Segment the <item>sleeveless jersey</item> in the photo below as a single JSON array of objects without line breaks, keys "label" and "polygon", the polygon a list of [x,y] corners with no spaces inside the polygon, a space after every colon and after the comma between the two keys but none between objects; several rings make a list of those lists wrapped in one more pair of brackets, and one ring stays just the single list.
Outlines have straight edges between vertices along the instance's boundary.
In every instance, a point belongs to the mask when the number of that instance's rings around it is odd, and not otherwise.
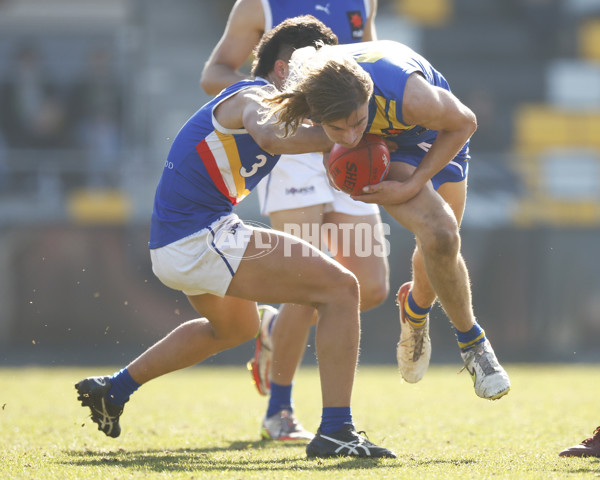
[{"label": "sleeveless jersey", "polygon": [[230,130],[219,125],[213,114],[215,107],[230,96],[248,87],[268,84],[264,79],[241,81],[228,87],[197,111],[184,125],[178,133],[169,152],[156,192],[151,222],[149,247],[153,249],[161,247],[192,234],[208,226],[221,217],[231,212],[235,204],[242,200],[275,165],[281,155],[272,155],[261,149],[245,129]]},{"label": "sleeveless jersey", "polygon": [[[404,123],[402,116],[402,106],[404,91],[408,77],[415,72],[420,72],[429,84],[451,91],[449,85],[445,78],[423,57],[405,45],[391,41],[375,41],[352,45],[346,45],[331,47],[338,49],[343,49],[345,53],[351,55],[357,62],[370,76],[374,83],[374,91],[369,106],[369,122],[366,132],[390,138],[400,146],[398,148],[420,146],[426,151],[437,136],[437,132],[418,125],[408,125]],[[468,141],[458,155],[468,158]]]},{"label": "sleeveless jersey", "polygon": [[369,0],[261,0],[265,17],[265,32],[270,30],[288,18],[309,14],[320,20],[336,34],[340,44],[361,42],[363,37],[365,24],[371,12]]}]

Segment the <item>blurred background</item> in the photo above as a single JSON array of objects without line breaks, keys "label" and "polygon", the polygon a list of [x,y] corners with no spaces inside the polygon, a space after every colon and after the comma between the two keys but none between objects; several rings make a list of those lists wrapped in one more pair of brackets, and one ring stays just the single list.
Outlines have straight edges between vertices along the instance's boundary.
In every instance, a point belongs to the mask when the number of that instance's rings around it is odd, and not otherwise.
[{"label": "blurred background", "polygon": [[[171,142],[181,125],[208,99],[198,85],[202,68],[223,30],[234,0],[0,0],[0,365],[125,364],[181,322],[196,317],[184,296],[161,285],[151,272],[147,243],[153,196]],[[475,311],[503,362],[535,361],[600,362],[600,1],[594,0],[381,0],[376,23],[379,38],[402,41],[424,55],[446,76],[455,94],[476,112],[480,126],[472,141],[472,159],[462,248],[471,274]],[[393,293],[410,276],[410,258],[414,243],[413,236],[384,214],[391,227],[391,294],[385,304],[363,315],[362,363],[393,363],[400,326]],[[433,362],[461,362],[452,329],[438,306],[432,315]],[[253,353],[250,343],[208,360],[213,363],[244,363]],[[259,213],[254,193],[236,209],[241,218],[268,223]],[[315,362],[311,352],[304,361]]]}]

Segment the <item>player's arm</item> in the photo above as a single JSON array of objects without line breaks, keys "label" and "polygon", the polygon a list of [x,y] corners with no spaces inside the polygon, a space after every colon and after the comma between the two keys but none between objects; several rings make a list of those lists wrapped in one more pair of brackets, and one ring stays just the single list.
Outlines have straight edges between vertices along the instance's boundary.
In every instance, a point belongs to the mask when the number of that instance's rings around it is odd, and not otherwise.
[{"label": "player's arm", "polygon": [[419,125],[438,132],[437,137],[420,163],[409,178],[401,182],[382,182],[381,184],[367,187],[367,192],[377,196],[367,200],[361,197],[362,201],[371,201],[384,204],[405,202],[417,194],[428,181],[454,158],[473,134],[477,127],[475,114],[455,97],[451,92],[431,85],[419,74],[415,73],[409,77],[405,89],[402,109],[403,123],[411,125]]},{"label": "player's arm", "polygon": [[437,136],[431,147],[412,176],[417,184],[423,185],[450,162],[454,158],[477,129],[477,124],[475,114],[450,92],[444,89],[430,85],[421,75],[415,73],[409,77],[405,91],[403,105],[403,115],[404,123],[412,125],[419,125],[438,132]]},{"label": "player's arm", "polygon": [[298,128],[297,132],[290,136],[283,138],[283,127],[274,123],[274,119],[272,118],[262,125],[258,123],[261,117],[255,108],[250,108],[245,111],[244,118],[244,124],[246,129],[253,138],[262,149],[272,154],[297,154],[329,151],[333,145],[321,127],[302,124]]},{"label": "player's arm", "polygon": [[248,88],[225,100],[215,108],[214,115],[219,124],[228,129],[245,129],[262,149],[272,154],[294,154],[329,151],[333,145],[321,127],[302,124],[295,135],[283,138],[284,131],[282,126],[275,123],[276,119],[272,118],[266,122],[263,122],[263,113],[264,107],[258,102],[260,88]]},{"label": "player's arm", "polygon": [[263,33],[265,24],[263,8],[260,0],[237,0],[231,12],[223,35],[214,49],[204,67],[200,82],[202,89],[210,95],[216,95],[224,88],[245,78],[238,70],[249,57],[254,47],[259,41]]},{"label": "player's arm", "polygon": [[375,20],[377,12],[378,0],[369,0],[370,6],[371,6],[370,10],[370,14],[366,22],[363,37],[363,41],[373,41],[377,40],[377,36],[375,26]]},{"label": "player's arm", "polygon": [[262,114],[263,107],[259,105],[251,95],[244,108],[242,118],[244,127],[262,149],[272,154],[296,154],[329,151],[333,145],[322,128],[319,126],[314,126],[303,123],[299,127],[296,133],[290,136],[283,138],[284,130],[281,124],[276,124],[276,118],[271,117],[267,122],[263,123]]}]

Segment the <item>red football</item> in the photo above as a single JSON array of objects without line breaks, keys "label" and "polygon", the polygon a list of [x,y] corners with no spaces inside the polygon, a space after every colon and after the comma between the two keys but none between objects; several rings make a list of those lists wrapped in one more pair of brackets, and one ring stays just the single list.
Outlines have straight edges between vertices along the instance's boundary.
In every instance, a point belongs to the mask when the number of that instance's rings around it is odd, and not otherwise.
[{"label": "red football", "polygon": [[327,165],[328,174],[332,183],[343,192],[353,195],[360,195],[364,186],[380,183],[386,176],[389,168],[390,156],[388,148],[383,139],[377,135],[365,134],[357,146],[348,149],[336,143],[331,150]]}]

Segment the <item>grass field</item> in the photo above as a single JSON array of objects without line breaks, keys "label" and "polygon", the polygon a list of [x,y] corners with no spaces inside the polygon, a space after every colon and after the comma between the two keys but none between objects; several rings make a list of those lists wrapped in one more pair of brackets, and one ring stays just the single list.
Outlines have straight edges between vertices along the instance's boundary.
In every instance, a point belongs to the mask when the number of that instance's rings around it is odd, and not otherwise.
[{"label": "grass field", "polygon": [[[600,422],[600,366],[567,365],[507,366],[514,387],[508,396],[494,403],[475,397],[468,374],[457,375],[460,366],[432,366],[423,381],[415,385],[404,384],[393,367],[361,367],[357,375],[353,403],[354,420],[358,430],[366,430],[371,440],[397,452],[397,460],[326,459],[306,460],[303,444],[281,444],[259,441],[258,429],[267,401],[256,393],[245,368],[197,367],[157,379],[141,388],[127,405],[121,421],[123,432],[117,440],[105,437],[89,419],[88,410],[78,404],[73,384],[85,376],[112,373],[116,368],[0,368],[0,479],[120,479],[124,478],[223,479],[415,479],[492,478],[537,479],[600,478],[600,459],[562,459],[556,453],[588,436]],[[295,383],[296,413],[307,429],[316,430],[320,417],[320,391],[317,372],[312,366],[301,369]]]}]

